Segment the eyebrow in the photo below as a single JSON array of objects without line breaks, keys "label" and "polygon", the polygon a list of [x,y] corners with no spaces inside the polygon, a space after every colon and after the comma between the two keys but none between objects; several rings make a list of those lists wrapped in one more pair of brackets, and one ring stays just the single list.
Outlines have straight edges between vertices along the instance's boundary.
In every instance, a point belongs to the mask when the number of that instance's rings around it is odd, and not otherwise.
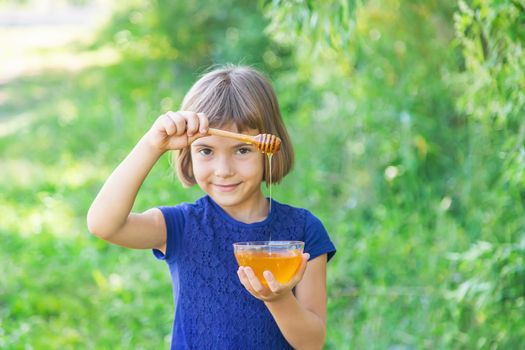
[{"label": "eyebrow", "polygon": [[200,143],[196,141],[197,142],[192,143],[191,146],[197,147],[212,148],[213,148],[213,147],[203,143]]},{"label": "eyebrow", "polygon": [[232,148],[248,147],[253,146],[253,144],[249,143],[241,142],[243,143],[239,143],[233,146]]}]

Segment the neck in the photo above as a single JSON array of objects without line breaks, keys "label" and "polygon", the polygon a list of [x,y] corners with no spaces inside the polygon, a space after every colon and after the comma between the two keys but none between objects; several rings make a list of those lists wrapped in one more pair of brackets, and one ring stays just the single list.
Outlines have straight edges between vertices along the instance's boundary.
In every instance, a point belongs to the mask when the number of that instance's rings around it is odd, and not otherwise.
[{"label": "neck", "polygon": [[248,224],[262,221],[268,217],[269,211],[269,204],[267,200],[261,191],[259,194],[253,196],[250,200],[245,202],[241,205],[231,206],[221,206],[222,209],[229,215],[236,220]]}]

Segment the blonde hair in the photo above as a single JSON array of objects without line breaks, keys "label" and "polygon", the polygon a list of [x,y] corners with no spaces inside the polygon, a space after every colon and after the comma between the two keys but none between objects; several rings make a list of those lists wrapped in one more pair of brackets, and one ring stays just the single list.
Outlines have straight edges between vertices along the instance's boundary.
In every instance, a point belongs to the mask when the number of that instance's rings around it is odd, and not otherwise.
[{"label": "blonde hair", "polygon": [[[256,129],[261,133],[267,133],[277,135],[282,141],[280,151],[272,155],[272,183],[279,183],[286,176],[293,166],[294,156],[292,145],[281,116],[276,96],[268,80],[260,73],[251,67],[230,65],[211,71],[205,74],[193,85],[184,98],[180,109],[204,114],[208,117],[210,127],[220,128],[232,124],[236,126],[240,132],[250,129]],[[190,145],[174,153],[173,160],[176,166],[177,175],[182,184],[188,187],[196,184],[192,166]],[[268,184],[270,180],[270,175],[265,160],[264,165],[263,180]]]}]

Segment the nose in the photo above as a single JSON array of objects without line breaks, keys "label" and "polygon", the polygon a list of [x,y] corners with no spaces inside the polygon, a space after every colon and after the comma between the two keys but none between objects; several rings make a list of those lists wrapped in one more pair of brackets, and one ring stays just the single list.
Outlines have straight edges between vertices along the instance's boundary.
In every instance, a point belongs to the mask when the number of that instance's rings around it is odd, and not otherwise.
[{"label": "nose", "polygon": [[221,159],[217,159],[214,169],[214,175],[218,177],[225,178],[233,175],[234,171],[229,160],[224,157],[219,158]]}]

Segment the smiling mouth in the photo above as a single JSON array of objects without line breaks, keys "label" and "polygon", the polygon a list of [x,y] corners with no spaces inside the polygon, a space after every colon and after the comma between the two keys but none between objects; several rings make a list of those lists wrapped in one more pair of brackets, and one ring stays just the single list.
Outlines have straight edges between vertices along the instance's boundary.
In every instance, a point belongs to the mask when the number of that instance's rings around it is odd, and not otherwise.
[{"label": "smiling mouth", "polygon": [[226,185],[218,184],[214,184],[215,187],[219,189],[219,191],[225,192],[229,192],[234,190],[240,183],[236,183],[238,184],[230,184]]}]

